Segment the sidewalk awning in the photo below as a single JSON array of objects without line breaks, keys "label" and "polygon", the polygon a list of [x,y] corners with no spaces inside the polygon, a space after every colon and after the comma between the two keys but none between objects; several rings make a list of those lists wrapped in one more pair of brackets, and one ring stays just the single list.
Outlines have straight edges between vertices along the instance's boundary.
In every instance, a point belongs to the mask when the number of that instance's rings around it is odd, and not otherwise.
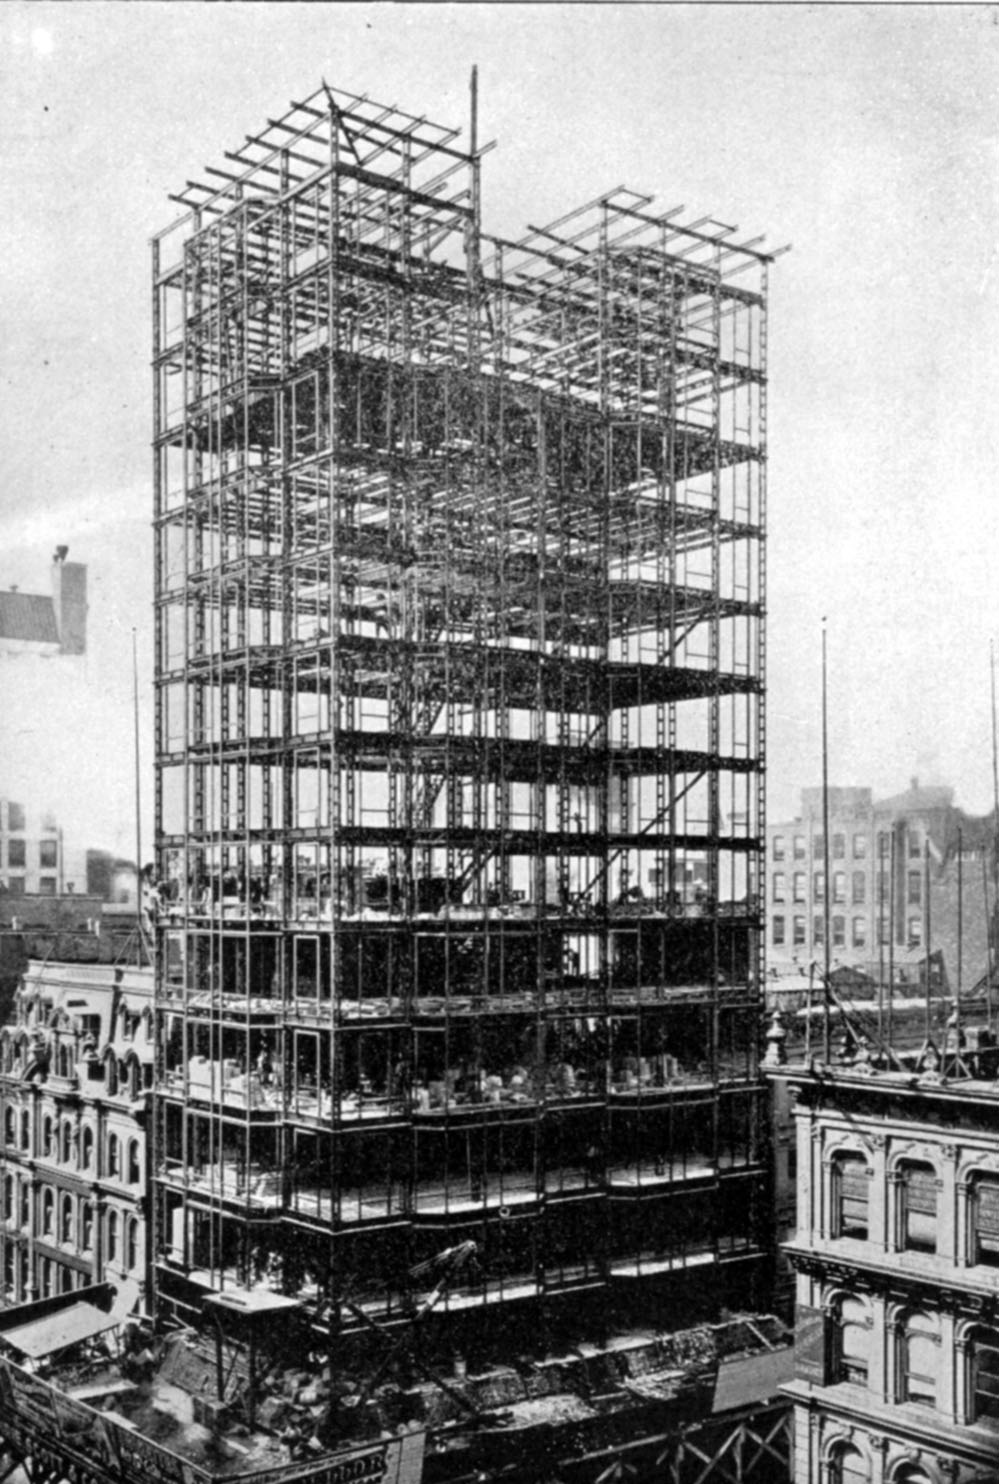
[{"label": "sidewalk awning", "polygon": [[116,1317],[85,1301],[7,1330],[0,1334],[0,1340],[32,1359],[41,1359],[116,1327],[119,1321]]}]

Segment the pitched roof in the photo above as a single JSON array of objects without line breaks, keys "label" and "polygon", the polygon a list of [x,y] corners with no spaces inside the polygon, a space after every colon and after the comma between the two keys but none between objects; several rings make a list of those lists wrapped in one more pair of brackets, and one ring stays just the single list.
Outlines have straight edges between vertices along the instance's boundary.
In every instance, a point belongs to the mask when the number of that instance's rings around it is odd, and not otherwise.
[{"label": "pitched roof", "polygon": [[877,800],[874,805],[875,812],[919,812],[925,810],[946,808],[952,805],[955,791],[951,786],[937,785],[917,785],[906,791],[885,799]]},{"label": "pitched roof", "polygon": [[54,606],[52,598],[13,591],[0,591],[0,639],[59,644],[59,637]]}]

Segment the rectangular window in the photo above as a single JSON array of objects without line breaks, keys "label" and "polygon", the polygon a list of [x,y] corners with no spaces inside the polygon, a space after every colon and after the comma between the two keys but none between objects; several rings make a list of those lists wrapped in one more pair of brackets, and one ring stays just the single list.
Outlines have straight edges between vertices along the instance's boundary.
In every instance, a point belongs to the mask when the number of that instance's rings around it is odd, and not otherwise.
[{"label": "rectangular window", "polygon": [[25,813],[23,805],[12,802],[8,804],[8,827],[11,832],[23,831],[25,828]]},{"label": "rectangular window", "polygon": [[841,833],[835,833],[832,837],[832,853],[834,859],[845,859],[845,835]]},{"label": "rectangular window", "polygon": [[793,852],[795,860],[801,860],[805,858],[806,854],[806,841],[804,836],[800,835],[795,835],[793,839]]},{"label": "rectangular window", "polygon": [[920,836],[914,830],[910,830],[908,837],[908,854],[910,858],[919,858],[922,853],[922,846]]},{"label": "rectangular window", "polygon": [[783,861],[785,857],[785,844],[783,835],[775,835],[773,838],[773,857],[774,861]]},{"label": "rectangular window", "polygon": [[939,1367],[939,1356],[935,1338],[923,1328],[926,1320],[913,1321],[905,1337],[903,1364],[903,1400],[932,1407],[936,1400],[936,1378]]},{"label": "rectangular window", "polygon": [[922,898],[922,873],[918,870],[910,870],[907,874],[907,905],[921,906]]},{"label": "rectangular window", "polygon": [[21,876],[10,876],[8,879],[8,887],[11,897],[20,897],[24,895],[25,891],[25,878]]},{"label": "rectangular window", "polygon": [[835,1380],[864,1387],[867,1383],[871,1334],[869,1321],[863,1304],[855,1299],[843,1299],[840,1309],[837,1364],[835,1370]]},{"label": "rectangular window", "polygon": [[972,1421],[987,1418],[999,1421],[999,1335],[993,1330],[987,1339],[983,1336],[976,1338],[973,1343],[972,1368],[973,1395],[972,1400]]},{"label": "rectangular window", "polygon": [[844,872],[840,871],[834,873],[833,878],[833,901],[837,903],[844,903],[846,900],[846,876]]},{"label": "rectangular window", "polygon": [[812,848],[813,859],[820,860],[824,857],[824,844],[825,838],[823,834],[816,834],[813,838],[813,850]]},{"label": "rectangular window", "polygon": [[783,915],[775,916],[772,920],[772,944],[775,946],[784,946],[785,942],[785,919]]},{"label": "rectangular window", "polygon": [[793,942],[794,946],[799,947],[804,946],[806,941],[806,923],[804,917],[795,917],[793,920]]},{"label": "rectangular window", "polygon": [[55,896],[56,892],[56,878],[45,876],[39,877],[39,895]]},{"label": "rectangular window", "polygon": [[852,946],[855,948],[862,948],[866,947],[866,918],[859,916],[854,916],[852,926]]},{"label": "rectangular window", "polygon": [[813,874],[813,902],[820,903],[824,901],[825,891],[825,879],[824,872],[818,871]]},{"label": "rectangular window", "polygon": [[785,899],[785,875],[782,873],[774,873],[772,887],[772,900],[776,903],[782,903]]},{"label": "rectangular window", "polygon": [[887,916],[883,915],[879,918],[878,927],[878,940],[880,945],[886,945],[890,943],[890,925]]},{"label": "rectangular window", "polygon": [[904,1249],[934,1254],[937,1249],[937,1193],[935,1173],[931,1166],[912,1165],[904,1168],[903,1181],[900,1190],[902,1201],[902,1245]]},{"label": "rectangular window", "polygon": [[919,917],[910,917],[908,921],[908,931],[907,942],[909,947],[920,947],[922,943],[922,919]]},{"label": "rectangular window", "polygon": [[820,946],[824,944],[824,917],[820,915],[815,915],[813,919],[813,945]]},{"label": "rectangular window", "polygon": [[999,1178],[980,1178],[974,1183],[973,1206],[973,1261],[978,1264],[999,1267]]},{"label": "rectangular window", "polygon": [[867,1163],[861,1155],[843,1155],[835,1158],[833,1175],[834,1183],[835,1236],[866,1240],[868,1236],[868,1202],[870,1182]]},{"label": "rectangular window", "polygon": [[866,901],[866,874],[862,871],[854,871],[852,874],[852,901],[854,905],[863,905]]},{"label": "rectangular window", "polygon": [[853,856],[855,860],[862,860],[866,859],[867,851],[867,838],[865,834],[856,832],[853,836]]},{"label": "rectangular window", "polygon": [[25,841],[20,839],[11,839],[8,843],[8,863],[10,867],[24,867],[26,863],[26,848]]},{"label": "rectangular window", "polygon": [[834,947],[841,947],[845,946],[845,918],[841,916],[834,916],[832,920],[832,941]]},{"label": "rectangular window", "polygon": [[890,852],[888,832],[882,831],[877,834],[877,852],[880,859],[888,859]]},{"label": "rectangular window", "polygon": [[57,842],[46,840],[39,843],[39,864],[41,869],[54,869],[57,864]]},{"label": "rectangular window", "polygon": [[795,902],[804,902],[806,898],[806,877],[804,872],[795,872],[793,885]]}]

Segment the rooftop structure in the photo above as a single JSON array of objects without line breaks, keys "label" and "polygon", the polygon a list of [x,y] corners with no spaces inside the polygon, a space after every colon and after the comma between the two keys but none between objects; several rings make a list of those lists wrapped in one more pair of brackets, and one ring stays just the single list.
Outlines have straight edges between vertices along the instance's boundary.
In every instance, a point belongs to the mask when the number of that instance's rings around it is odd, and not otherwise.
[{"label": "rooftop structure", "polygon": [[318,1336],[368,1345],[372,1323],[402,1324],[422,1295],[418,1275],[441,1248],[474,1241],[477,1258],[437,1306],[431,1345],[474,1353],[521,1321],[518,1343],[635,1319],[665,1327],[751,1300],[765,1264],[763,1090],[758,1075],[757,859],[763,827],[767,252],[707,217],[690,222],[621,187],[516,242],[485,235],[479,214],[481,150],[448,127],[325,89],[291,106],[179,195],[186,214],[154,240],[158,926],[155,1275],[160,1311],[193,1320],[213,1293],[264,1287],[301,1301]]},{"label": "rooftop structure", "polygon": [[44,595],[23,593],[16,587],[0,591],[0,657],[24,653],[46,655],[81,655],[86,652],[87,568],[84,564],[66,561],[68,547],[56,547],[52,562],[52,594]]}]

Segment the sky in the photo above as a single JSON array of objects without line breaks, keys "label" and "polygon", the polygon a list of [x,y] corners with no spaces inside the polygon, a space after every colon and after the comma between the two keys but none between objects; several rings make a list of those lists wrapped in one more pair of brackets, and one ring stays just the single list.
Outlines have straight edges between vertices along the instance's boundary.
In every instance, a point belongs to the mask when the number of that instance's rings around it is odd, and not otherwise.
[{"label": "sky", "polygon": [[152,541],[149,239],[180,212],[167,198],[322,80],[448,125],[466,122],[470,67],[479,66],[480,139],[499,141],[482,166],[484,229],[513,238],[622,183],[694,218],[711,215],[774,247],[793,245],[772,269],[769,331],[768,814],[785,819],[821,771],[821,623],[828,622],[830,781],[894,794],[912,777],[953,784],[959,804],[977,813],[992,807],[990,643],[999,636],[999,506],[996,491],[999,391],[999,108],[999,7],[951,5],[538,5],[73,3],[8,0],[0,9],[0,585],[47,593],[52,549],[62,543],[90,570],[90,649],[85,659],[0,659],[0,793],[58,813],[68,841],[134,854],[133,635],[138,659],[143,841],[152,834]]}]

